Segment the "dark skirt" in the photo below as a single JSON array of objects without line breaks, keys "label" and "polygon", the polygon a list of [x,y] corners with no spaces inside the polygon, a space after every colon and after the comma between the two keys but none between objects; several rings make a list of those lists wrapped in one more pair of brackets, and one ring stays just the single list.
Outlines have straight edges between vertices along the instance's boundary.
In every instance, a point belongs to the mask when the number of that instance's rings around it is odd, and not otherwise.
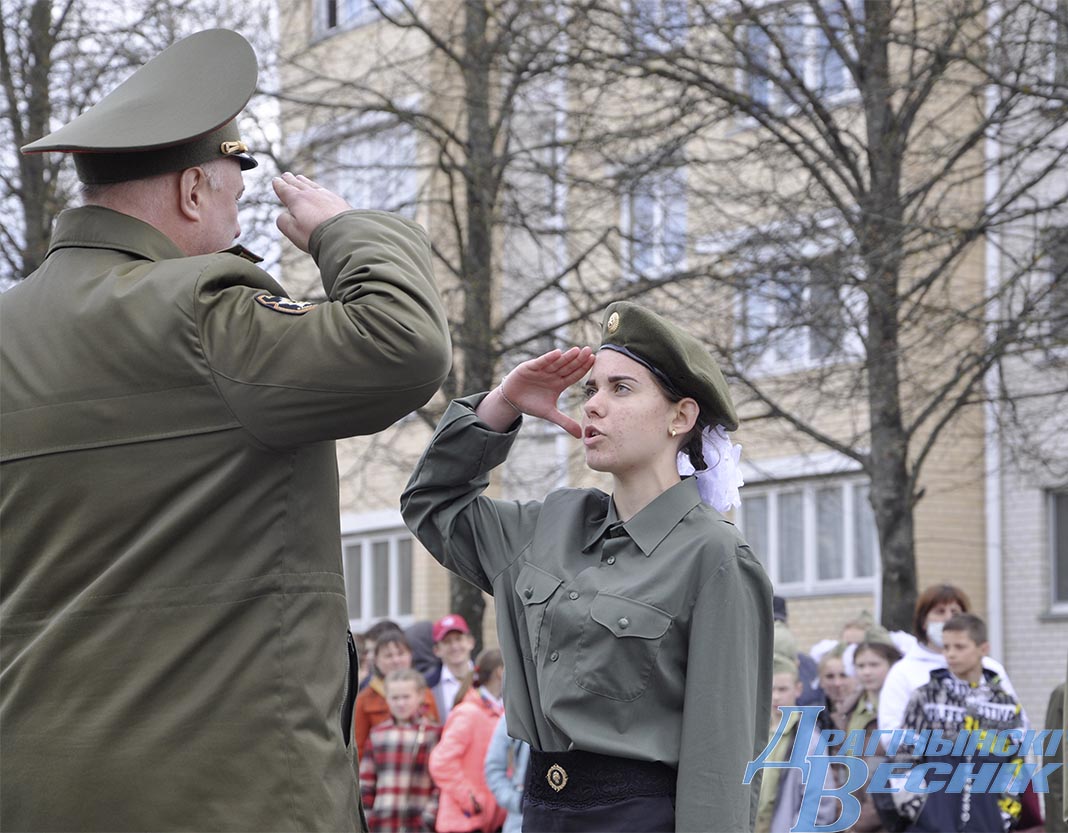
[{"label": "dark skirt", "polygon": [[664,764],[609,756],[579,751],[548,753],[531,750],[523,803],[523,833],[591,833],[609,831],[616,833],[673,833],[675,825],[675,808],[676,770]]}]

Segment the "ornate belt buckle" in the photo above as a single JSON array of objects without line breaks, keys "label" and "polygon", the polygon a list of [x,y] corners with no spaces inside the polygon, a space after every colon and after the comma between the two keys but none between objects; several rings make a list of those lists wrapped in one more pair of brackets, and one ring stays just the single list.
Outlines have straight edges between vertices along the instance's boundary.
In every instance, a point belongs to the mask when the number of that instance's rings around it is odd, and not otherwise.
[{"label": "ornate belt buckle", "polygon": [[565,769],[558,764],[553,764],[548,770],[546,776],[549,785],[554,791],[559,792],[564,789],[568,780],[568,776]]}]

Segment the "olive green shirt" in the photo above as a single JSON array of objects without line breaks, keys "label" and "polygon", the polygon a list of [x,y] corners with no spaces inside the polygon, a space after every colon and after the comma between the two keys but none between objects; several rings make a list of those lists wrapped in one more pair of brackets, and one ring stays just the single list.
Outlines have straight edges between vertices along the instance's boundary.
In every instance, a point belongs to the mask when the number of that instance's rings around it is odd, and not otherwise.
[{"label": "olive green shirt", "polygon": [[759,777],[750,787],[742,784],[745,767],[763,748],[767,740],[773,638],[772,592],[766,573],[734,526],[700,500],[695,480],[689,477],[661,494],[626,523],[620,523],[610,496],[596,489],[561,489],[539,502],[500,501],[482,497],[491,469],[503,461],[519,429],[519,421],[505,434],[493,432],[474,415],[481,395],[452,402],[402,496],[402,514],[415,535],[445,567],[495,596],[499,640],[505,659],[507,716],[510,734],[543,751],[574,749],[664,763],[678,768],[676,825],[679,831],[751,831],[759,792]]},{"label": "olive green shirt", "polygon": [[429,400],[450,368],[447,320],[432,276],[429,241],[416,224],[382,212],[346,212],[318,226],[309,242],[329,300],[308,309],[280,298],[284,290],[267,273],[232,253],[187,257],[163,233],[132,217],[95,206],[62,213],[42,268],[0,297],[0,519],[0,816],[9,830],[330,830],[363,830],[349,716],[356,671],[350,644],[341,554],[335,438],[377,431]]}]

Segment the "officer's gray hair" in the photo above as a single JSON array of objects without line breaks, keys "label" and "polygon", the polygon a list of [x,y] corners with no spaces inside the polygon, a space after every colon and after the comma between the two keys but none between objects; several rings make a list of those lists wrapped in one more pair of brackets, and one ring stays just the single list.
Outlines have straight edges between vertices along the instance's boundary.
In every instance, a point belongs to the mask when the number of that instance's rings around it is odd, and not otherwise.
[{"label": "officer's gray hair", "polygon": [[[129,181],[115,183],[97,184],[82,183],[80,191],[83,203],[89,204],[98,203],[106,199],[107,195],[118,187],[127,185]],[[223,185],[222,178],[219,172],[219,164],[229,160],[223,159],[218,159],[203,163],[199,167],[204,171],[206,180],[210,189],[214,191],[220,190]],[[160,177],[169,175],[161,174]]]}]

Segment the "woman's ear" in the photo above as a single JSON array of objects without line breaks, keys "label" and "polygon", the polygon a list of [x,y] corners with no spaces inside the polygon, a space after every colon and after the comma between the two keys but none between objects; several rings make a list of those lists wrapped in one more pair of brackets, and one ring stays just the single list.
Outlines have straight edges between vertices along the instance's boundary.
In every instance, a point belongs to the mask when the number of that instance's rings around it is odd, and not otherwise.
[{"label": "woman's ear", "polygon": [[699,406],[695,400],[687,397],[674,404],[675,412],[670,427],[677,436],[683,436],[690,432],[696,424],[699,413]]}]

